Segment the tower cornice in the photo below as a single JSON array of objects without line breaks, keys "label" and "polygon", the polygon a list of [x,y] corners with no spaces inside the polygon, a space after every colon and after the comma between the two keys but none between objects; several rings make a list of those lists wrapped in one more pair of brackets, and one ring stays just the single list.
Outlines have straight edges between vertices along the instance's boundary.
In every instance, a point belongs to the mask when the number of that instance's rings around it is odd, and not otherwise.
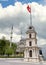
[{"label": "tower cornice", "polygon": [[35,38],[27,38],[24,40],[38,40]]},{"label": "tower cornice", "polygon": [[34,27],[33,26],[29,26],[27,32],[26,30],[26,34],[33,33],[37,34]]}]

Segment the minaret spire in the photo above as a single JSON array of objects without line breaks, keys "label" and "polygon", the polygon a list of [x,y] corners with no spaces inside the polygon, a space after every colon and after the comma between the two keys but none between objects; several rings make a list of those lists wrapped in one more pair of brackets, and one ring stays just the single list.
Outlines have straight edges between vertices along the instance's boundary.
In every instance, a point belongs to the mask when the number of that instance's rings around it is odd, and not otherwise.
[{"label": "minaret spire", "polygon": [[21,33],[21,40],[22,38],[22,29],[20,33]]},{"label": "minaret spire", "polygon": [[13,26],[12,24],[11,31],[10,42],[10,48],[11,46],[12,41],[13,35],[12,37],[13,33]]}]

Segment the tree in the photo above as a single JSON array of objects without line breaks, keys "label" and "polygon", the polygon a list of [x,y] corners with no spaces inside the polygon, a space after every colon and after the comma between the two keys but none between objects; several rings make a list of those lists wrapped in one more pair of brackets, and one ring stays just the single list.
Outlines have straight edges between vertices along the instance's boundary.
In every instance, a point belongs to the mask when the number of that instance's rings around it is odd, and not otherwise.
[{"label": "tree", "polygon": [[3,40],[0,40],[0,54],[4,55],[5,53],[5,47],[6,43],[5,40],[1,39]]},{"label": "tree", "polygon": [[15,54],[17,46],[15,43],[11,43],[12,45],[10,48],[10,41],[5,39],[5,38],[4,36],[1,40],[0,38],[0,55],[9,55],[7,56],[14,54]]},{"label": "tree", "polygon": [[9,47],[9,49],[8,47],[5,51],[5,54],[8,55],[8,58],[9,56],[14,54],[14,50],[13,49]]},{"label": "tree", "polygon": [[12,48],[14,51],[14,55],[16,53],[17,45],[18,44],[12,43]]},{"label": "tree", "polygon": [[7,41],[3,35],[2,39],[0,39],[0,55],[4,55],[5,53],[5,49],[9,47],[10,43],[8,39]]}]

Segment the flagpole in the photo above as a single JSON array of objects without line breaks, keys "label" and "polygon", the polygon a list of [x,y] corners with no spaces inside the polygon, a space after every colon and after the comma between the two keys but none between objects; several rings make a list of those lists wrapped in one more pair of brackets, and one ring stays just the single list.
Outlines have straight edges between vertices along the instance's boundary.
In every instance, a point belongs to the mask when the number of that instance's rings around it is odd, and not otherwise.
[{"label": "flagpole", "polygon": [[28,25],[32,26],[32,16],[31,12],[32,14],[31,9],[31,5],[29,6],[28,4],[27,9],[30,14],[30,24]]},{"label": "flagpole", "polygon": [[30,26],[32,26],[32,16],[30,11]]},{"label": "flagpole", "polygon": [[31,8],[31,4],[30,6],[30,26],[32,26],[32,15],[31,12],[32,14]]}]

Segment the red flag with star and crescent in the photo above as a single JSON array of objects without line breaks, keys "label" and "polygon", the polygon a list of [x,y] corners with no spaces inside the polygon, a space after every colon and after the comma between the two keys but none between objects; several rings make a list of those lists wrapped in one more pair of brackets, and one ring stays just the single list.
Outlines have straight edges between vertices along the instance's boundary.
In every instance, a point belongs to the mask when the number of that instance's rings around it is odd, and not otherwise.
[{"label": "red flag with star and crescent", "polygon": [[31,8],[28,4],[27,9],[30,14],[31,12]]}]

